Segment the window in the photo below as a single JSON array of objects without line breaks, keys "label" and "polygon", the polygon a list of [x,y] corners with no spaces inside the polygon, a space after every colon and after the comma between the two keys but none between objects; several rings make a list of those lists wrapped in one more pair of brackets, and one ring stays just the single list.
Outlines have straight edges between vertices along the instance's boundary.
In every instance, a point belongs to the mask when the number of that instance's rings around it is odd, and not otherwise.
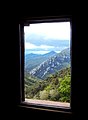
[{"label": "window", "polygon": [[21,42],[21,75],[20,73],[21,81],[21,97],[22,103],[27,105],[31,107],[40,108],[50,109],[57,110],[61,110],[65,109],[67,111],[71,110],[71,71],[72,69],[71,62],[71,19],[69,18],[59,18],[52,17],[50,18],[40,18],[28,19],[24,21],[20,24]]}]

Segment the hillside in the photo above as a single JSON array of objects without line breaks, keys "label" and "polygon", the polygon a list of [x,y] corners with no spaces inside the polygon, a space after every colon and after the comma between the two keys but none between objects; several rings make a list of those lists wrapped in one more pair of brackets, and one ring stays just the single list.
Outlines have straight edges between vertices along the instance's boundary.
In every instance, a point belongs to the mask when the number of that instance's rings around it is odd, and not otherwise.
[{"label": "hillside", "polygon": [[49,76],[49,74],[52,74],[56,72],[57,71],[70,66],[70,51],[68,47],[67,49],[65,49],[59,53],[56,54],[51,57],[45,61],[40,64],[29,72],[30,74],[31,75],[41,79],[46,79],[47,76]]},{"label": "hillside", "polygon": [[[71,77],[71,71],[70,69],[72,68],[68,67],[70,68],[66,68],[59,71],[53,74],[52,74],[48,77],[46,78],[48,79],[42,80],[34,79],[33,77],[32,80],[30,76],[28,79],[28,75],[26,78],[25,76],[25,97],[29,99],[47,100],[56,101],[66,102],[70,102],[70,91],[71,79],[70,81]],[[33,84],[28,84],[31,83]]]}]

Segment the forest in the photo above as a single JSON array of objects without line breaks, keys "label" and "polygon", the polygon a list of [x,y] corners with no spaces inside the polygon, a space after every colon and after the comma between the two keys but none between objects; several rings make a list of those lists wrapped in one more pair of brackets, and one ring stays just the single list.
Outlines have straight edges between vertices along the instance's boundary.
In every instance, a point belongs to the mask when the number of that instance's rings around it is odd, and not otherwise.
[{"label": "forest", "polygon": [[44,78],[44,80],[28,74],[25,74],[25,98],[31,99],[46,100],[55,101],[66,102],[70,103],[70,99],[71,83],[71,67],[68,67],[64,68],[55,72],[56,73],[50,74],[49,75],[45,80]]}]

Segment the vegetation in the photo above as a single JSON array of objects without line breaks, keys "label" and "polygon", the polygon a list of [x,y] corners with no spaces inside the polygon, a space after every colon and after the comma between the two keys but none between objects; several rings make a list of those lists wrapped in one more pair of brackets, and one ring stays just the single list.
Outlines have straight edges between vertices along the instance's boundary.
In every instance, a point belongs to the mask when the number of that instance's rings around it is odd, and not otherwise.
[{"label": "vegetation", "polygon": [[49,100],[54,101],[69,102],[70,102],[70,91],[71,79],[70,81],[71,77],[71,72],[70,67],[66,67],[68,68],[65,68],[59,71],[55,71],[57,72],[54,74],[50,74],[45,80],[41,80],[37,78],[35,78],[29,75],[25,75],[25,97],[31,99]]}]

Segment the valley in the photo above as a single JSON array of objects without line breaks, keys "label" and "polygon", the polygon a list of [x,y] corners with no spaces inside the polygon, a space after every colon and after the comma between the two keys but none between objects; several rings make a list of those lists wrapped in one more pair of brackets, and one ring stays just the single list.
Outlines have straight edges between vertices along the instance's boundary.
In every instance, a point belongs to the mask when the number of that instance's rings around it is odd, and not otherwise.
[{"label": "valley", "polygon": [[[70,103],[70,99],[71,83],[71,69],[70,62],[71,64],[70,57],[70,52],[69,48],[68,48],[63,50],[59,53],[57,53],[53,51],[49,53],[48,52],[49,56],[47,54],[43,55],[38,55],[33,54],[32,53],[30,58],[33,62],[37,62],[35,61],[38,60],[40,61],[36,63],[36,66],[31,66],[34,68],[28,70],[28,68],[26,65],[25,70],[25,97],[26,99],[41,100],[56,101],[61,102],[65,102]],[[27,60],[26,62],[28,61],[28,57],[30,56],[26,56]],[[43,59],[41,60],[40,58],[43,56]],[[44,62],[41,62],[42,60]],[[35,59],[34,61],[32,60]],[[26,69],[27,67],[27,71]]]}]

